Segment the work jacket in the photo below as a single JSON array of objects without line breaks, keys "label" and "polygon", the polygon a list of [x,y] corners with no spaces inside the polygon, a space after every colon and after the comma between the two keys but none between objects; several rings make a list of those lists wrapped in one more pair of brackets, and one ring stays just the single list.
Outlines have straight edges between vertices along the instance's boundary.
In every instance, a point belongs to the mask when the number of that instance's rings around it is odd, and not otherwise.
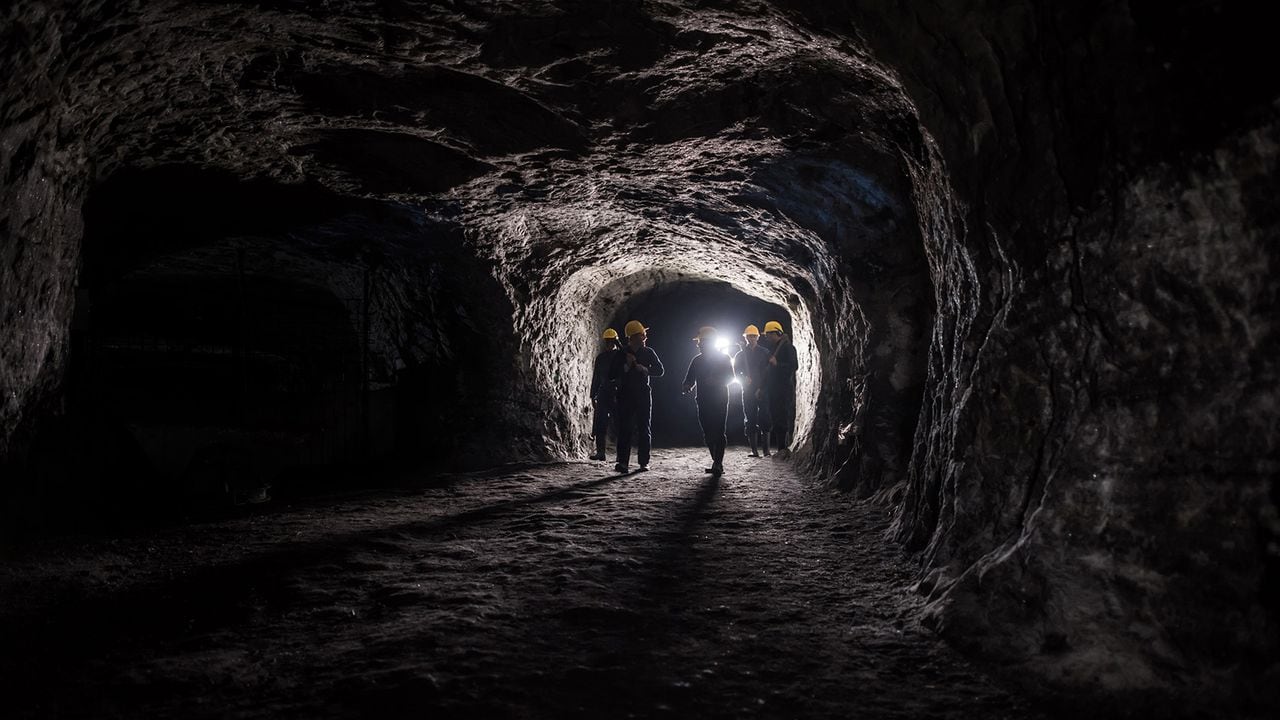
[{"label": "work jacket", "polygon": [[700,408],[713,407],[726,407],[728,400],[728,385],[734,378],[734,371],[731,359],[724,352],[717,351],[710,353],[702,353],[692,358],[684,383],[685,387],[696,386],[696,399]]},{"label": "work jacket", "polygon": [[734,369],[736,374],[740,379],[745,392],[752,393],[763,388],[768,372],[769,367],[768,362],[771,352],[758,342],[754,348],[747,346],[734,357]]},{"label": "work jacket", "polygon": [[647,367],[650,373],[646,374],[635,367],[628,369],[626,359],[631,350],[629,346],[624,346],[613,360],[610,378],[616,383],[618,403],[622,404],[632,402],[649,401],[651,397],[650,378],[663,376],[665,369],[653,348],[643,346],[635,352],[636,365]]},{"label": "work jacket", "polygon": [[764,385],[767,392],[771,394],[782,394],[794,392],[796,372],[798,368],[798,357],[794,346],[788,338],[776,344],[762,338],[759,342],[759,347],[765,347],[770,357],[776,357],[777,365],[769,364],[766,357],[766,377]]},{"label": "work jacket", "polygon": [[612,365],[620,351],[616,348],[600,352],[596,357],[594,362],[590,388],[590,398],[597,403],[611,403],[615,401],[616,395],[614,388],[614,382],[610,377]]}]

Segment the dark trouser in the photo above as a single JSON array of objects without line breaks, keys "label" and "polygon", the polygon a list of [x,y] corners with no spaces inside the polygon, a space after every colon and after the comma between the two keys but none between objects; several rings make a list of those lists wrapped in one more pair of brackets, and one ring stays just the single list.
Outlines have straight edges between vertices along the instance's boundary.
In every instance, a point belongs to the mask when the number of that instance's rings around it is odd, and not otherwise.
[{"label": "dark trouser", "polygon": [[605,455],[607,439],[611,420],[616,413],[614,400],[610,399],[598,401],[595,407],[592,430],[595,441],[596,455],[601,456]]},{"label": "dark trouser", "polygon": [[705,404],[698,403],[698,417],[704,436],[704,440],[710,452],[714,467],[721,467],[727,443],[726,432],[727,410],[727,398],[723,401],[710,401]]},{"label": "dark trouser", "polygon": [[[767,399],[756,396],[756,390],[747,390],[743,392],[744,431],[753,454],[759,442],[763,440],[764,448],[767,453],[769,446],[768,434],[772,426],[772,420]],[[760,437],[763,430],[764,436]]]},{"label": "dark trouser", "polygon": [[794,417],[794,390],[790,388],[785,388],[780,391],[770,392],[768,400],[769,411],[773,421],[770,436],[781,451],[789,441],[789,434],[793,431]]},{"label": "dark trouser", "polygon": [[632,437],[633,432],[637,434],[637,461],[639,465],[648,465],[650,457],[651,443],[651,398],[646,396],[639,399],[628,399],[620,400],[616,409],[616,415],[618,432],[617,445],[617,463],[625,466],[629,465]]}]

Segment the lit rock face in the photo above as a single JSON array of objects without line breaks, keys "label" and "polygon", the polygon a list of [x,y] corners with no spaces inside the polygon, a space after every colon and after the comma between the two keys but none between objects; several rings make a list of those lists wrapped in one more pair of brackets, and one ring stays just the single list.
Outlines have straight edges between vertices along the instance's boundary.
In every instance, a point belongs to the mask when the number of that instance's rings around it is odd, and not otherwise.
[{"label": "lit rock face", "polygon": [[[162,2],[117,15],[98,3],[58,9],[27,3],[3,11],[0,164],[3,243],[0,444],[16,498],[39,498],[46,447],[64,447],[76,427],[73,358],[77,317],[128,287],[178,285],[187,277],[303,284],[348,308],[348,324],[328,335],[358,339],[360,372],[395,408],[397,450],[455,465],[584,454],[586,372],[596,333],[622,296],[678,276],[724,283],[790,309],[802,354],[801,458],[840,486],[892,504],[899,539],[921,554],[931,622],[950,639],[1029,666],[1054,682],[1140,688],[1202,682],[1198,670],[1275,652],[1275,529],[1276,345],[1273,320],[1275,84],[1229,82],[1254,62],[1237,34],[1257,22],[1199,6],[1112,8],[1106,15],[1030,2],[898,7],[899,3],[563,3],[389,4],[280,2],[251,6]],[[51,421],[70,397],[69,421]]]},{"label": "lit rock face", "polygon": [[[352,7],[332,18],[284,8],[256,13],[218,5],[149,8],[144,16],[57,18],[16,10],[23,32],[74,35],[81,24],[105,25],[118,37],[101,46],[86,42],[74,58],[61,117],[94,163],[75,193],[115,179],[114,195],[133,207],[123,212],[114,201],[84,238],[90,291],[135,273],[199,272],[188,253],[191,244],[285,246],[303,268],[258,270],[251,256],[244,272],[312,278],[343,301],[363,294],[361,271],[335,272],[325,263],[364,267],[377,257],[369,370],[375,383],[394,383],[398,373],[455,374],[476,389],[442,397],[432,427],[451,427],[458,412],[472,419],[462,437],[488,430],[471,450],[433,434],[428,448],[490,461],[583,452],[585,372],[604,305],[596,299],[603,286],[641,286],[662,269],[729,284],[792,309],[804,366],[799,436],[824,468],[844,459],[837,436],[851,421],[853,387],[891,402],[867,404],[866,445],[890,455],[870,465],[877,475],[905,476],[929,325],[927,271],[899,154],[924,152],[907,101],[878,68],[837,39],[817,41],[810,32],[763,6],[749,15],[672,8],[656,14],[587,5],[571,8],[483,7],[455,15],[412,9],[389,25],[380,12]],[[414,281],[428,272],[468,289],[465,303]],[[53,328],[66,325],[69,309],[40,308]],[[816,402],[818,386],[843,388],[838,399]],[[185,210],[157,217],[145,209],[152,202]],[[16,402],[5,418],[12,428],[27,415]],[[456,360],[460,348],[472,348],[484,362]],[[218,178],[226,175],[246,182],[236,193]],[[868,336],[878,342],[874,355],[863,352]],[[324,210],[288,209],[308,201]],[[273,202],[286,208],[268,218]]]}]

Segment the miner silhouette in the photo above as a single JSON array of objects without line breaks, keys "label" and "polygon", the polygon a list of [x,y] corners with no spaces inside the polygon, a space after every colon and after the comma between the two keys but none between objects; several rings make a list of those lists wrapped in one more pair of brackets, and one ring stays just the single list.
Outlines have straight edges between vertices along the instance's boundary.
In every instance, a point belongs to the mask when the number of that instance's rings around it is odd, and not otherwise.
[{"label": "miner silhouette", "polygon": [[719,477],[723,472],[723,459],[727,443],[726,426],[728,399],[728,385],[735,379],[732,359],[715,345],[716,329],[704,325],[694,339],[701,352],[691,360],[682,388],[686,394],[696,388],[696,400],[699,420],[712,461],[711,466],[705,470]]},{"label": "miner silhouette", "polygon": [[789,454],[789,445],[794,427],[796,375],[798,367],[797,353],[790,339],[784,332],[780,322],[770,321],[765,324],[765,338],[760,341],[769,353],[764,389],[772,422],[771,437],[780,454]]},{"label": "miner silhouette", "polygon": [[594,414],[593,419],[592,433],[595,444],[595,453],[589,457],[594,460],[605,460],[607,438],[617,399],[616,387],[610,376],[612,365],[620,351],[617,331],[608,327],[603,333],[601,339],[602,348],[595,358],[590,386],[590,396]]},{"label": "miner silhouette", "polygon": [[750,457],[759,457],[758,447],[762,447],[764,456],[770,456],[770,434],[772,423],[764,385],[769,366],[770,352],[759,344],[759,329],[754,325],[748,325],[742,333],[746,346],[734,356],[734,369],[740,383],[744,416],[744,429],[751,452]]},{"label": "miner silhouette", "polygon": [[633,433],[637,441],[637,461],[639,470],[648,470],[652,438],[651,424],[652,398],[650,379],[664,375],[664,367],[655,351],[646,346],[647,330],[640,322],[633,320],[625,325],[627,343],[614,359],[609,378],[617,385],[617,404],[616,408],[618,433],[616,470],[621,473],[628,472]]}]

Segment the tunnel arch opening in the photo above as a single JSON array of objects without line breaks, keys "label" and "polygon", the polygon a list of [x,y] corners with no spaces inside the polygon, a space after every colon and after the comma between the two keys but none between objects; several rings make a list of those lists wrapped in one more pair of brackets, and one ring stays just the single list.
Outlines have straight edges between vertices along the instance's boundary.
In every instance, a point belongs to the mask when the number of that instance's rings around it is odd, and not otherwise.
[{"label": "tunnel arch opening", "polygon": [[[720,284],[783,308],[790,314],[799,360],[794,447],[800,461],[840,488],[864,486],[871,492],[906,478],[925,374],[934,303],[922,237],[928,231],[912,213],[899,218],[913,196],[905,186],[894,207],[894,221],[868,225],[837,222],[835,195],[863,192],[860,185],[830,185],[830,176],[849,169],[842,163],[824,175],[783,182],[784,166],[774,162],[753,193],[706,194],[694,205],[656,205],[662,197],[627,203],[594,183],[583,187],[585,197],[567,189],[560,201],[546,207],[510,209],[467,231],[493,264],[494,272],[514,307],[513,330],[521,350],[515,371],[518,387],[531,389],[544,411],[530,431],[543,440],[547,457],[586,457],[592,415],[587,391],[600,331],[628,297],[660,285],[693,280]],[[801,202],[807,192],[812,208]]]},{"label": "tunnel arch opening", "polygon": [[[696,420],[678,397],[678,388],[693,352],[691,338],[702,324],[712,324],[739,343],[742,329],[750,322],[762,327],[768,319],[780,320],[795,343],[800,367],[797,376],[793,448],[806,447],[813,428],[818,389],[822,382],[819,357],[808,306],[798,292],[785,292],[776,271],[748,265],[734,273],[708,272],[707,249],[702,250],[701,265],[695,260],[673,267],[669,265],[619,273],[605,282],[598,276],[611,268],[592,268],[564,285],[562,301],[575,300],[574,352],[567,359],[583,371],[572,376],[570,394],[578,411],[574,416],[575,451],[584,452],[590,430],[590,404],[588,396],[591,363],[599,347],[599,334],[605,326],[620,328],[627,320],[636,319],[651,325],[644,317],[628,317],[628,313],[640,315],[655,313],[666,321],[656,325],[650,341],[672,349],[666,364],[667,381],[657,395],[662,395],[663,413],[679,430],[663,439],[691,445],[700,445],[700,429],[695,435]],[[722,258],[734,259],[731,248],[724,248]],[[708,301],[710,308],[698,309],[697,300]],[[665,398],[666,391],[675,388],[676,398]],[[591,283],[587,288],[575,288],[576,283]]]},{"label": "tunnel arch opening", "polygon": [[[727,352],[732,358],[743,345],[741,334],[746,325],[753,324],[761,330],[769,320],[779,321],[789,333],[793,326],[790,312],[781,306],[747,294],[726,283],[687,277],[679,280],[655,284],[638,291],[624,291],[625,299],[619,304],[607,326],[621,331],[629,320],[638,320],[649,328],[647,344],[656,351],[666,367],[666,376],[653,382],[653,433],[655,447],[698,446],[703,442],[692,397],[681,394],[680,387],[690,362],[698,352],[692,340],[702,326],[715,326]],[[728,435],[730,443],[744,443],[740,388],[733,388],[730,397]],[[809,404],[812,398],[798,396],[796,404]]]}]

